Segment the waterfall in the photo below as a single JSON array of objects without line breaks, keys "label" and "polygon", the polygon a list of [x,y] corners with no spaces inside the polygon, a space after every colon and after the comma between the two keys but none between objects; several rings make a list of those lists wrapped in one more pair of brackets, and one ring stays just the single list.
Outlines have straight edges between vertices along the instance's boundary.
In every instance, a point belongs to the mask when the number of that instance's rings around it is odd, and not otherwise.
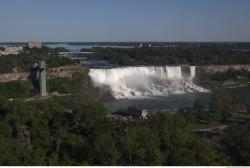
[{"label": "waterfall", "polygon": [[190,77],[187,79],[182,76],[182,71],[181,66],[163,66],[161,67],[127,67],[123,68],[101,69],[90,69],[89,75],[94,83],[97,87],[101,87],[104,85],[109,86],[111,90],[114,97],[118,99],[123,98],[129,98],[147,96],[161,95],[178,94],[197,91],[202,92],[206,91],[206,90],[194,84],[192,80],[195,76],[195,66],[190,66]]},{"label": "waterfall", "polygon": [[195,70],[195,66],[190,66],[190,77],[192,80],[195,76],[196,71]]}]

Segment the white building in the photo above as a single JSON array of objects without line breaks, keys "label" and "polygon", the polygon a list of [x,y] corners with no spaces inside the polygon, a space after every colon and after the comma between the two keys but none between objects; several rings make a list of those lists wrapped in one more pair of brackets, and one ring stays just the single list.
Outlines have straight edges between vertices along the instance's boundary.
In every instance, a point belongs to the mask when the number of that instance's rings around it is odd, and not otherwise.
[{"label": "white building", "polygon": [[12,54],[16,54],[14,55],[21,53],[19,52],[23,52],[23,47],[5,47],[5,55]]}]

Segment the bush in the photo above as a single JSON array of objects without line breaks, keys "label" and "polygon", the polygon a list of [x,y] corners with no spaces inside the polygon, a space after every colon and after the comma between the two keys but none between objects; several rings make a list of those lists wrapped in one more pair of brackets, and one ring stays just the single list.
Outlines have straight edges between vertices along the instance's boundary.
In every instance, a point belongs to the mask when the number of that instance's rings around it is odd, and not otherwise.
[{"label": "bush", "polygon": [[14,98],[25,97],[29,97],[35,94],[36,92],[33,88],[31,83],[26,81],[11,81],[13,82],[0,83],[0,92],[1,96],[8,98]]}]

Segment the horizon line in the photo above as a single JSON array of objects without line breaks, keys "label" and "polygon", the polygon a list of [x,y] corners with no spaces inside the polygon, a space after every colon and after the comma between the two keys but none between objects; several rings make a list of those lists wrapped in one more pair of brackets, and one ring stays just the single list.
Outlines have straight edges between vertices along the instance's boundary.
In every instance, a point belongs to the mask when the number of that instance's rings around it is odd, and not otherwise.
[{"label": "horizon line", "polygon": [[31,40],[27,41],[0,41],[0,44],[7,43],[23,43],[34,42],[51,43],[250,43],[250,41],[42,41]]}]

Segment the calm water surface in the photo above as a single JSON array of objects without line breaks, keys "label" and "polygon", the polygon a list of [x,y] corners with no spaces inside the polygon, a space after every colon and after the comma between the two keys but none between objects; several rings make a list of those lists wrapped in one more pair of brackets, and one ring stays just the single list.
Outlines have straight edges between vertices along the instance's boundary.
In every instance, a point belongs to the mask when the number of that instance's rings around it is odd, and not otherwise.
[{"label": "calm water surface", "polygon": [[57,43],[59,44],[50,44],[45,46],[52,48],[63,47],[67,49],[71,52],[80,52],[81,49],[89,49],[97,47],[106,48],[110,47],[113,48],[131,48],[131,46],[126,46],[110,45],[77,45],[63,44]]}]

